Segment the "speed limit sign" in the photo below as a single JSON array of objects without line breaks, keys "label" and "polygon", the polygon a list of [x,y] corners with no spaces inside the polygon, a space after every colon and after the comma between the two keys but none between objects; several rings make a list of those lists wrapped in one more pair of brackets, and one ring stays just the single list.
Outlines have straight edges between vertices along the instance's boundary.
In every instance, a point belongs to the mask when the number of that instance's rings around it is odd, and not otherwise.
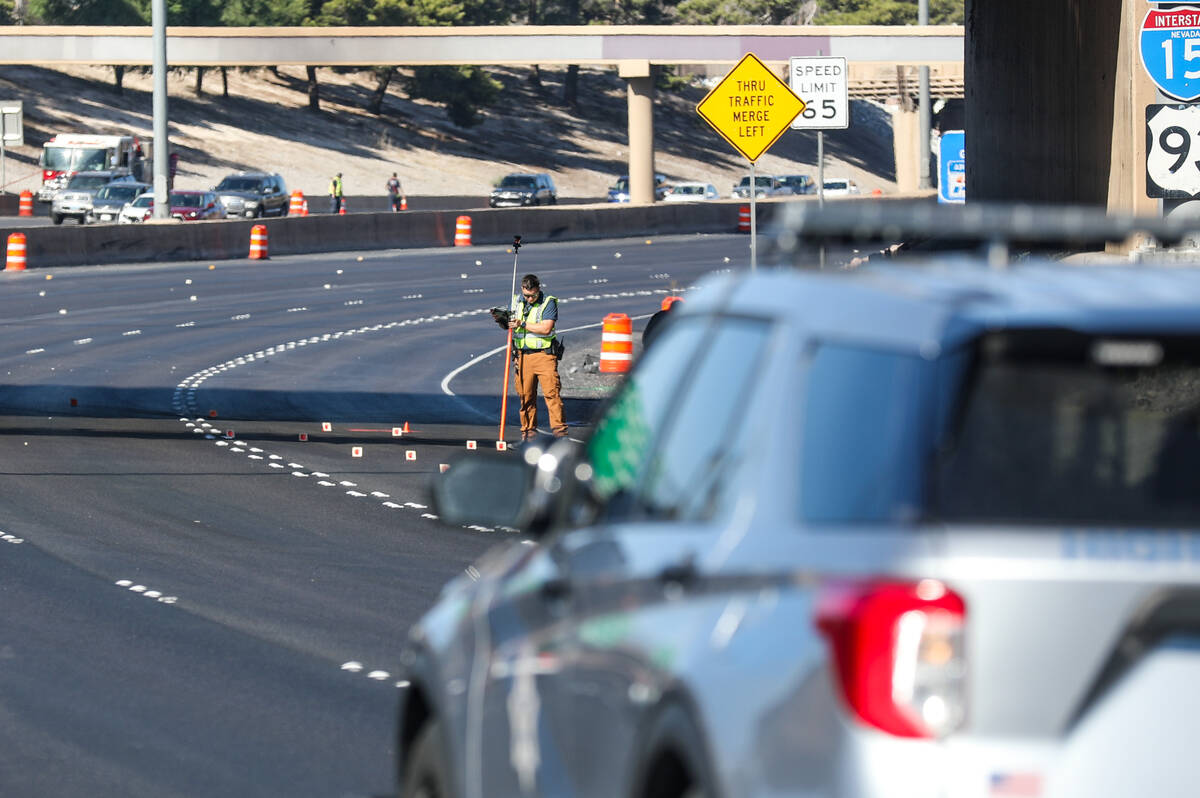
[{"label": "speed limit sign", "polygon": [[1147,193],[1149,197],[1173,199],[1189,199],[1200,196],[1200,104],[1162,104],[1146,106]]},{"label": "speed limit sign", "polygon": [[849,127],[848,78],[847,62],[844,57],[819,57],[790,57],[789,62],[789,85],[793,92],[805,102],[806,108],[791,121],[791,129],[814,130],[845,129]]}]

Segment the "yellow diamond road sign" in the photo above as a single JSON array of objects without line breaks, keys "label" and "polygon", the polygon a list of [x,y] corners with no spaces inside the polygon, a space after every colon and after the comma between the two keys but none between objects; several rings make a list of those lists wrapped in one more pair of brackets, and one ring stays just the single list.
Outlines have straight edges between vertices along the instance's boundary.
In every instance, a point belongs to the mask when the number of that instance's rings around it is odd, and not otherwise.
[{"label": "yellow diamond road sign", "polygon": [[806,104],[790,90],[786,83],[769,69],[752,53],[748,53],[697,106],[698,113],[751,162],[756,161],[789,127],[793,119],[805,110]]}]

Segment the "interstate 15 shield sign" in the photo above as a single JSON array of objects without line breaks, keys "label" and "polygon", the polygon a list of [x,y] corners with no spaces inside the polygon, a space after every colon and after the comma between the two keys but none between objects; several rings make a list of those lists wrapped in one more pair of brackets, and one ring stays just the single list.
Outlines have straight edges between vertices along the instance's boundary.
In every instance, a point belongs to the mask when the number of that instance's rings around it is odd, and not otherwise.
[{"label": "interstate 15 shield sign", "polygon": [[1186,102],[1200,98],[1200,6],[1178,6],[1165,10],[1150,9],[1144,19],[1140,36],[1140,53],[1144,68],[1161,91],[1170,97]]}]

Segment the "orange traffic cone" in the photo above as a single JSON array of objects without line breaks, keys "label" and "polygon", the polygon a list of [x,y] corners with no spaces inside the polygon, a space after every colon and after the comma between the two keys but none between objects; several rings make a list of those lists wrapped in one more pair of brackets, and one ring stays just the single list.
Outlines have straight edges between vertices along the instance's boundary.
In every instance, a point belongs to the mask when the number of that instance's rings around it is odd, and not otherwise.
[{"label": "orange traffic cone", "polygon": [[344,215],[347,213],[345,200],[343,199],[341,203],[338,211],[339,215]]},{"label": "orange traffic cone", "polygon": [[408,205],[406,196],[401,196],[400,211],[405,211],[408,209]]}]

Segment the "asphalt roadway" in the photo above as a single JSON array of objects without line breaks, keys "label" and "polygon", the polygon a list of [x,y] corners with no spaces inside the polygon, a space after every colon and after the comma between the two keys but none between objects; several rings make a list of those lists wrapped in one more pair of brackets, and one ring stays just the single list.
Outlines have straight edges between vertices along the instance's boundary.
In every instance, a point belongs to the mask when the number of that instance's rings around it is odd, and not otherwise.
[{"label": "asphalt roadway", "polygon": [[[468,455],[466,441],[493,448],[498,432],[501,360],[482,356],[505,342],[485,310],[506,300],[512,281],[513,253],[497,246],[230,261],[4,272],[0,278],[0,718],[0,795],[245,796],[374,796],[392,792],[397,659],[405,630],[431,604],[440,586],[493,544],[524,545],[515,533],[442,525],[427,505],[427,484],[440,465]],[[581,346],[610,311],[648,317],[669,291],[685,290],[707,271],[746,267],[748,238],[734,235],[528,245],[520,251],[519,272],[535,272],[562,301],[561,327]],[[582,435],[599,399],[569,401],[568,421]],[[511,408],[506,438],[516,437],[516,417]]]}]

